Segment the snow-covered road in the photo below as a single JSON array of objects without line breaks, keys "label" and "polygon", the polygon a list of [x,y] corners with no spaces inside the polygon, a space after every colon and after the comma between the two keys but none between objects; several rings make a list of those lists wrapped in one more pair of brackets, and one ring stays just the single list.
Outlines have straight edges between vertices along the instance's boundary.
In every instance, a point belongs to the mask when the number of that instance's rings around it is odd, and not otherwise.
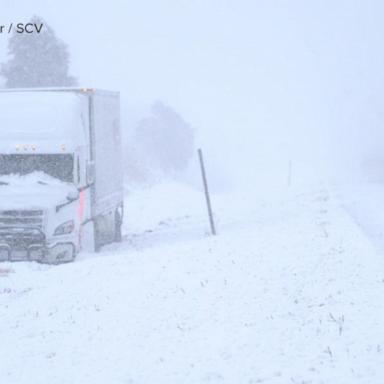
[{"label": "snow-covered road", "polygon": [[75,263],[53,267],[32,263],[2,264],[0,278],[0,383],[19,384],[178,383],[348,383],[381,384],[384,379],[384,261],[364,234],[327,190],[319,188],[303,193],[288,193],[283,197],[272,196],[262,200],[254,194],[213,197],[220,236],[212,238],[206,235],[207,225],[203,203],[198,192],[179,185],[165,185],[128,195],[125,242],[107,247],[99,255],[81,255]]},{"label": "snow-covered road", "polygon": [[372,241],[378,251],[384,255],[384,185],[380,183],[365,183],[367,184],[350,185],[338,188],[340,197],[346,210]]}]

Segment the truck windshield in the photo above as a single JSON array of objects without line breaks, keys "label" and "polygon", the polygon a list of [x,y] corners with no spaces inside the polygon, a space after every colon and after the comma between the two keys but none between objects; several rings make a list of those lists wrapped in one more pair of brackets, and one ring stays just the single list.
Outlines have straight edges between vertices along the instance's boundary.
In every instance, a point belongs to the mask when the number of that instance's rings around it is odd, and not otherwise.
[{"label": "truck windshield", "polygon": [[74,162],[73,155],[69,154],[11,154],[9,155],[0,155],[0,175],[6,175],[15,174],[24,175],[38,171],[41,171],[60,180],[67,182],[73,182],[73,176]]}]

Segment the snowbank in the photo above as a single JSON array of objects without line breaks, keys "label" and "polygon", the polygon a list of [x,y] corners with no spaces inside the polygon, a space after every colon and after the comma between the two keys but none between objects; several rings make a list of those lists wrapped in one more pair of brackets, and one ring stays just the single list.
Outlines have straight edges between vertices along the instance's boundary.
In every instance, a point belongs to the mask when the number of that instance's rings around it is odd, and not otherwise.
[{"label": "snowbank", "polygon": [[[213,202],[220,225],[220,236],[207,238],[204,205],[200,204],[197,192],[178,185],[164,186],[127,196],[126,232],[123,244],[108,247],[97,257],[83,256],[75,263],[53,267],[30,263],[2,264],[0,278],[0,302],[3,310],[0,319],[0,382],[23,384],[110,383],[316,383],[382,383],[384,343],[382,328],[384,298],[382,276],[383,262],[360,230],[324,189],[274,200],[245,199],[242,210],[239,200],[233,196],[214,197]],[[236,212],[227,208],[239,202]]]}]

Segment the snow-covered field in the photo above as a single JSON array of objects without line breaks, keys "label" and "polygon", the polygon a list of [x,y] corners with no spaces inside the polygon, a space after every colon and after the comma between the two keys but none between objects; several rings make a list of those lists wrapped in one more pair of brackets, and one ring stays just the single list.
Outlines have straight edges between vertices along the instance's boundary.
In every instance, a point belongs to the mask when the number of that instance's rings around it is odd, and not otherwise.
[{"label": "snow-covered field", "polygon": [[81,254],[75,263],[57,266],[49,266],[32,263],[0,263],[0,383],[13,384],[99,384],[244,383],[270,383],[383,384],[384,378],[384,259],[346,209],[352,202],[331,188],[317,187],[304,192],[290,191],[263,196],[254,192],[212,196],[220,236],[208,237],[208,225],[201,193],[180,184],[165,184],[153,188],[128,194],[124,240],[122,244],[107,246],[99,255]]}]

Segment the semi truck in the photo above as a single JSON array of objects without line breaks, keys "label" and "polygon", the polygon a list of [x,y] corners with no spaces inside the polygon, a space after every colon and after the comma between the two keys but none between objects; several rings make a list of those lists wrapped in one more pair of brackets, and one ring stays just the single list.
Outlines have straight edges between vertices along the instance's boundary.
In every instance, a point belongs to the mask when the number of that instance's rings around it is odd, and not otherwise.
[{"label": "semi truck", "polygon": [[124,210],[123,193],[123,180],[119,93],[87,88],[75,89],[61,88],[49,89],[12,89],[0,91],[0,261],[12,261],[27,260],[55,264],[73,261],[80,251],[98,251],[104,244],[121,241]]}]

